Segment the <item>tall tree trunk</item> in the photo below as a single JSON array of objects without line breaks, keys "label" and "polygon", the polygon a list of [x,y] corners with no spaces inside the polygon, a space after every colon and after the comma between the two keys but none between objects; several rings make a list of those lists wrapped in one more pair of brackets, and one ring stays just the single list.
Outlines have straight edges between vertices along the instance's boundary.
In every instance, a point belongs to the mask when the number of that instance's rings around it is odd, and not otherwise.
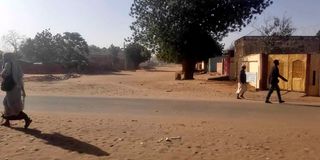
[{"label": "tall tree trunk", "polygon": [[195,63],[196,65],[195,59],[194,61],[191,57],[190,59],[184,59],[182,63],[182,71],[184,75],[184,78],[182,79],[187,80],[192,80],[194,79],[193,76],[195,68]]},{"label": "tall tree trunk", "polygon": [[207,73],[208,71],[208,67],[209,59],[205,59],[207,60],[204,60],[204,72]]}]

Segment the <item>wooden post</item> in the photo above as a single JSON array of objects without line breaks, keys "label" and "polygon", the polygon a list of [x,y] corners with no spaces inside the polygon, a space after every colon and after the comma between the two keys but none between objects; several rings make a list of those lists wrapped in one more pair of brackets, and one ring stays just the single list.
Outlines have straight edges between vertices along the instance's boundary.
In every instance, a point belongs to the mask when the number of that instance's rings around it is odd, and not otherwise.
[{"label": "wooden post", "polygon": [[311,62],[311,55],[309,54],[307,54],[306,70],[306,74],[305,87],[305,91],[306,95],[309,95],[309,91],[310,79],[310,75],[311,71],[310,70],[311,66],[310,68]]}]

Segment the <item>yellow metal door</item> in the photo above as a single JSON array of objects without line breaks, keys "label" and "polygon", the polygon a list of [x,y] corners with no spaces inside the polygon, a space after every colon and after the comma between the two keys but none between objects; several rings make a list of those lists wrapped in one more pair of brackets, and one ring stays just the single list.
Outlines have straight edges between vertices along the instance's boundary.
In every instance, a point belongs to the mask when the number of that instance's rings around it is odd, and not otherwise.
[{"label": "yellow metal door", "polygon": [[[279,69],[279,74],[287,79],[288,75],[287,68],[288,68],[287,61],[284,60],[288,58],[286,57],[285,57],[280,60]],[[279,78],[279,85],[280,89],[285,90],[289,90],[288,85],[288,83]]]},{"label": "yellow metal door", "polygon": [[303,92],[305,89],[305,81],[304,81],[306,78],[305,66],[304,62],[300,60],[297,60],[292,62],[292,90],[294,91]]},{"label": "yellow metal door", "polygon": [[[277,59],[278,60],[280,61],[279,68],[279,74],[288,79],[289,73],[287,72],[289,72],[288,68],[289,68],[288,62],[289,56],[287,54],[283,55],[279,54],[272,54],[274,55],[269,55],[269,71],[268,69],[269,75],[273,66],[274,66],[273,61]],[[281,90],[289,90],[288,83],[285,82],[280,79],[279,80],[279,86]]]}]

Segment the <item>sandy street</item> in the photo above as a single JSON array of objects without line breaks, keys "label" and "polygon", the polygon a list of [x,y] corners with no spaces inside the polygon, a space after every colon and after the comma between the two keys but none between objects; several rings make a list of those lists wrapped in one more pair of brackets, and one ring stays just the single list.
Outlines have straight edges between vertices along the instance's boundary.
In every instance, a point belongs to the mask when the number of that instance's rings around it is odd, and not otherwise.
[{"label": "sandy street", "polygon": [[167,160],[203,159],[214,160],[270,160],[274,159],[295,160],[320,160],[320,130],[319,126],[320,116],[319,98],[313,97],[303,97],[301,93],[284,93],[285,104],[263,104],[263,98],[266,92],[251,92],[247,94],[248,100],[234,100],[235,82],[225,82],[207,81],[205,75],[199,75],[195,81],[174,81],[174,71],[180,69],[173,66],[150,71],[122,72],[105,75],[87,75],[76,78],[61,81],[47,80],[40,76],[26,75],[27,98],[25,111],[29,113],[33,120],[29,130],[21,129],[23,122],[15,121],[12,128],[0,127],[0,159],[15,160],[94,160],[98,159],[125,160],[140,160],[144,159]]},{"label": "sandy street", "polygon": [[[26,90],[28,95],[74,96],[112,97],[159,98],[172,99],[200,99],[204,100],[227,99],[234,99],[237,85],[235,81],[208,81],[207,78],[214,77],[209,74],[196,75],[194,81],[175,81],[174,76],[176,71],[180,71],[182,67],[175,65],[169,65],[171,66],[158,67],[154,69],[146,70],[113,72],[103,75],[83,75],[78,78],[73,78],[65,80],[55,80],[63,75],[46,76],[42,75],[25,75]],[[303,93],[291,92],[282,91],[284,100],[292,102],[320,104],[320,98],[316,97],[305,97]],[[252,90],[245,95],[247,99],[258,101],[263,101],[267,93],[266,91],[261,91],[257,92]],[[275,93],[271,98],[276,101]]]}]

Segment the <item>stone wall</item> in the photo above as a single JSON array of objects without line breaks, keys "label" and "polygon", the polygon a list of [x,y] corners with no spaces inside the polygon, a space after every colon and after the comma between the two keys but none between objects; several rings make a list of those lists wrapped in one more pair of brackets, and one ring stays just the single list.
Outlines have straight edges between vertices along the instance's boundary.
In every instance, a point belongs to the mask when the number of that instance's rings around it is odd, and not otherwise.
[{"label": "stone wall", "polygon": [[62,66],[64,65],[56,64],[36,64],[24,62],[20,61],[19,63],[21,68],[22,69],[24,74],[62,74],[67,73],[67,70]]}]

